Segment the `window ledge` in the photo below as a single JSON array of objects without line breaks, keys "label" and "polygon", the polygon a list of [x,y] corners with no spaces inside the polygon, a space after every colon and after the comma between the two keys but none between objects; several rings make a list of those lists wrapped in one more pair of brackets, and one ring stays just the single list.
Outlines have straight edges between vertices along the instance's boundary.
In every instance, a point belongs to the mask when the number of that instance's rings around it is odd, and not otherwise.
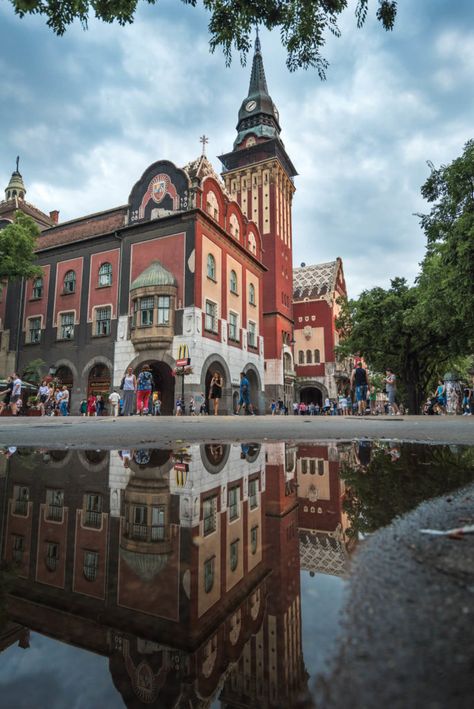
[{"label": "window ledge", "polygon": [[29,302],[39,301],[43,299],[43,296],[33,296],[29,298]]},{"label": "window ledge", "polygon": [[96,289],[100,289],[109,288],[112,286],[112,283],[108,284],[101,285],[99,284],[96,285]]},{"label": "window ledge", "polygon": [[239,292],[231,289],[229,289],[229,291],[232,295],[239,296]]},{"label": "window ledge", "polygon": [[207,276],[207,280],[208,280],[216,284],[218,283],[217,279],[214,278],[208,275]]},{"label": "window ledge", "polygon": [[62,296],[72,295],[75,294],[76,291],[75,290],[71,291],[67,291],[63,290],[61,293]]},{"label": "window ledge", "polygon": [[91,337],[94,338],[101,338],[110,337],[111,333],[106,333],[108,334],[92,334]]},{"label": "window ledge", "polygon": [[25,341],[25,346],[36,345],[40,345],[41,343],[41,339],[38,341]]},{"label": "window ledge", "polygon": [[248,301],[250,302],[248,304],[254,308],[256,308],[257,307],[255,302]]}]

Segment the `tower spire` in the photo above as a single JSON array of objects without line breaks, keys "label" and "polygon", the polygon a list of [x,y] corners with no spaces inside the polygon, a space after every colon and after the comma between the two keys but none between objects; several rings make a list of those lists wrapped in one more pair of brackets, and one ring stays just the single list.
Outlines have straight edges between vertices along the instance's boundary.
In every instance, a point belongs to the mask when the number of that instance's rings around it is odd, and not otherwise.
[{"label": "tower spire", "polygon": [[256,94],[264,94],[268,95],[268,91],[263,62],[263,58],[261,52],[261,45],[257,27],[253,60],[248,95],[250,96]]}]

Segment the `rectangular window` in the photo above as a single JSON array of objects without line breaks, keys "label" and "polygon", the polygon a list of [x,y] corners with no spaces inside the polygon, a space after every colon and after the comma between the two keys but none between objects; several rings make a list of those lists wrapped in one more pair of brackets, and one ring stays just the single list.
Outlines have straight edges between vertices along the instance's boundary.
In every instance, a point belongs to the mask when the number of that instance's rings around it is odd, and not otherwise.
[{"label": "rectangular window", "polygon": [[154,302],[154,298],[153,296],[140,299],[140,326],[149,326],[153,325],[153,316]]},{"label": "rectangular window", "polygon": [[152,518],[151,537],[151,541],[163,541],[165,538],[165,506],[152,507]]},{"label": "rectangular window", "polygon": [[158,325],[170,325],[170,303],[171,299],[170,296],[158,296]]},{"label": "rectangular window", "polygon": [[240,488],[237,485],[236,487],[230,488],[228,493],[228,497],[229,517],[230,521],[237,519],[239,515]]},{"label": "rectangular window", "polygon": [[215,557],[212,557],[204,562],[204,588],[206,593],[208,593],[212,590],[214,583],[214,575],[215,561]]},{"label": "rectangular window", "polygon": [[302,474],[307,474],[308,472],[308,459],[301,459],[301,470]]},{"label": "rectangular window", "polygon": [[203,519],[204,535],[210,534],[216,530],[217,502],[217,497],[214,496],[203,501]]},{"label": "rectangular window", "polygon": [[48,489],[46,492],[46,503],[47,507],[46,514],[47,519],[53,521],[62,522],[63,518],[64,494],[63,490],[57,489]]},{"label": "rectangular window", "polygon": [[254,479],[249,481],[249,499],[250,509],[255,509],[258,505],[258,479]]},{"label": "rectangular window", "polygon": [[238,334],[238,315],[230,311],[229,316],[229,339],[236,341],[240,340],[239,339]]},{"label": "rectangular window", "polygon": [[48,570],[54,572],[57,568],[59,561],[59,545],[54,542],[46,542],[46,556],[45,560],[46,566]]},{"label": "rectangular window", "polygon": [[309,464],[310,462],[310,474],[314,475],[316,471],[316,460],[314,459],[310,459]]},{"label": "rectangular window", "polygon": [[60,317],[59,339],[66,340],[73,339],[74,335],[74,313],[62,313]]},{"label": "rectangular window", "polygon": [[29,332],[28,341],[31,343],[39,343],[41,338],[41,318],[37,317],[28,319],[29,328]]},{"label": "rectangular window", "polygon": [[324,460],[320,459],[319,461],[318,459],[318,474],[320,475],[324,475]]},{"label": "rectangular window", "polygon": [[144,505],[134,505],[132,509],[131,521],[128,525],[128,536],[133,539],[147,541],[148,534],[147,525],[147,507]]},{"label": "rectangular window", "polygon": [[19,563],[22,561],[24,550],[24,536],[15,534],[12,534],[12,560],[17,563]]},{"label": "rectangular window", "polygon": [[254,322],[250,321],[248,323],[248,344],[249,346],[254,348],[257,346],[256,331],[256,325]]},{"label": "rectangular window", "polygon": [[217,312],[217,305],[210,301],[206,301],[205,326],[206,330],[214,333],[218,333]]},{"label": "rectangular window", "polygon": [[90,493],[85,496],[85,513],[84,520],[85,526],[95,528],[100,528],[102,520],[102,496],[94,493]]},{"label": "rectangular window", "polygon": [[40,277],[35,280],[33,285],[32,296],[34,299],[38,299],[42,298],[43,292],[43,279]]},{"label": "rectangular window", "polygon": [[15,485],[13,489],[13,510],[16,515],[27,516],[28,512],[29,488],[25,486]]},{"label": "rectangular window", "polygon": [[110,334],[111,324],[111,307],[102,307],[96,309],[96,330],[95,334],[99,336],[104,336]]},{"label": "rectangular window", "polygon": [[98,567],[99,563],[99,556],[98,552],[85,550],[84,553],[84,562],[83,569],[84,577],[89,581],[94,581],[97,576]]}]

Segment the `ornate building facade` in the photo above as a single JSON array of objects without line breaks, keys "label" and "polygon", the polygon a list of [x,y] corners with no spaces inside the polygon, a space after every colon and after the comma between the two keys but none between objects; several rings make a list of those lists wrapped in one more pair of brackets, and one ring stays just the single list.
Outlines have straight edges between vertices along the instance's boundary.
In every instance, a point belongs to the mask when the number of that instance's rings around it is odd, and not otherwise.
[{"label": "ornate building facade", "polygon": [[336,320],[340,310],[339,298],[347,297],[342,260],[338,258],[333,262],[300,267],[293,270],[294,349],[294,357],[296,374],[295,385],[295,400],[322,405],[326,397],[333,399],[346,389],[349,383],[351,367],[349,362],[338,359],[335,349],[338,343],[338,335]]}]

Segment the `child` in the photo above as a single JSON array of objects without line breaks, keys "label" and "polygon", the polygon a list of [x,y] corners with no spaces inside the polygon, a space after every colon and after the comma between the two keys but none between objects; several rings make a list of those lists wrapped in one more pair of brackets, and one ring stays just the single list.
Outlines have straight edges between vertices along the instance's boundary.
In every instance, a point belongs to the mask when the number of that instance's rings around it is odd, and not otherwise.
[{"label": "child", "polygon": [[189,407],[189,411],[191,416],[195,416],[195,404],[194,399],[195,398],[191,397]]}]

